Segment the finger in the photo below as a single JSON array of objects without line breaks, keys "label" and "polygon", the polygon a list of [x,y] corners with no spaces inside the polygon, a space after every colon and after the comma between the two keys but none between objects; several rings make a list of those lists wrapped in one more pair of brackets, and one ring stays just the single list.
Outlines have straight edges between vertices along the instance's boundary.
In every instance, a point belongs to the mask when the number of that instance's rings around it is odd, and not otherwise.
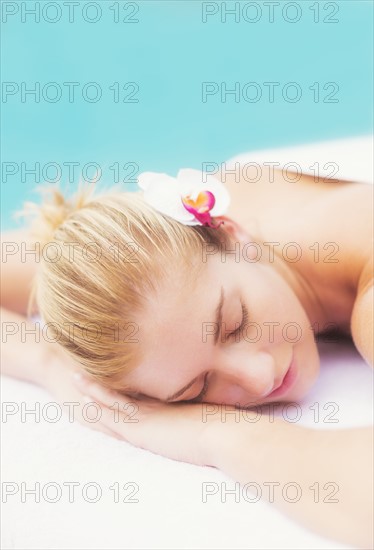
[{"label": "finger", "polygon": [[87,405],[95,405],[96,411],[96,415],[97,419],[88,420],[88,415],[82,418],[80,422],[91,429],[94,429],[95,431],[99,431],[117,439],[123,441],[124,439],[120,434],[110,428],[111,423],[110,420],[110,415],[107,407],[95,402],[90,396],[85,395],[83,398],[83,402]]},{"label": "finger", "polygon": [[[139,430],[139,424],[140,420],[136,410],[129,414],[120,410],[118,406],[112,407],[108,407],[104,404],[100,403],[96,403],[100,408],[100,424],[111,432],[116,434],[118,438],[126,441],[137,446],[137,440],[138,438],[137,433]],[[91,396],[84,395],[84,400],[87,402],[93,403]],[[131,427],[131,425],[135,426],[137,427]]]},{"label": "finger", "polygon": [[95,400],[109,407],[117,402],[124,403],[134,403],[138,401],[133,398],[126,398],[126,396],[117,392],[108,389],[97,383],[91,381],[84,377],[78,375],[73,377],[76,384],[80,389],[85,394],[91,397]]}]

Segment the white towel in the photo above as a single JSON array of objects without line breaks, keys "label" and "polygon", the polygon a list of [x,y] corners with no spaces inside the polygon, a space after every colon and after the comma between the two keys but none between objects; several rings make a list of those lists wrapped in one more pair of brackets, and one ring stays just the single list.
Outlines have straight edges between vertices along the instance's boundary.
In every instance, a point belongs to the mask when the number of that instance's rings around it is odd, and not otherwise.
[{"label": "white towel", "polygon": [[288,170],[292,172],[300,171],[305,174],[319,176],[323,178],[332,178],[365,183],[373,183],[374,166],[373,161],[373,135],[315,143],[277,149],[252,151],[239,154],[227,161],[228,167],[238,162],[243,164],[252,162],[257,164],[270,163],[278,163],[273,165],[275,169]]},{"label": "white towel", "polygon": [[[2,418],[2,483],[4,503],[4,482],[18,484],[6,486],[8,492],[18,487],[18,493],[9,496],[3,506],[2,549],[33,549],[176,549],[338,549],[351,548],[313,534],[286,517],[265,501],[249,502],[246,493],[242,494],[234,481],[215,469],[173,461],[135,447],[77,424],[70,424],[65,417],[53,424],[54,408],[45,406],[53,401],[46,392],[30,384],[2,377],[2,404],[16,402],[20,408],[35,409],[35,404],[40,403],[41,417],[38,423],[31,414],[22,420],[21,412]],[[320,348],[322,359],[321,375],[306,399],[299,403],[300,407],[281,408],[280,413],[291,419],[301,415],[299,422],[317,429],[333,429],[370,424],[373,417],[373,371],[360,357],[352,346],[324,343]],[[40,482],[40,502],[36,504],[33,495],[22,494],[22,482],[25,489],[35,488],[35,482]],[[70,503],[67,482],[77,482],[74,502]],[[218,492],[203,500],[203,487]],[[115,486],[117,482],[120,499],[129,502],[115,502]],[[60,502],[49,502],[59,494]],[[88,500],[97,498],[97,502],[84,501],[84,494]],[[221,502],[226,488],[226,502]]]}]

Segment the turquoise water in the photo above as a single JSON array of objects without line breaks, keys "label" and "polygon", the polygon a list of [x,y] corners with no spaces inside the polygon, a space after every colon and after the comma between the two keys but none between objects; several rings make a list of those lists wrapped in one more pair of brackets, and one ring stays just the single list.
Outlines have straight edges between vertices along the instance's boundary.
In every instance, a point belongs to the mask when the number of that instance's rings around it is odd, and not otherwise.
[{"label": "turquoise water", "polygon": [[[164,171],[174,175],[180,167],[201,168],[203,162],[219,162],[246,150],[295,144],[372,133],[372,108],[373,76],[372,71],[373,3],[360,1],[271,3],[274,8],[273,22],[265,2],[202,2],[198,1],[80,2],[71,14],[71,2],[4,2],[2,6],[2,229],[17,227],[11,212],[20,207],[24,199],[36,199],[32,189],[43,180],[52,181],[60,176],[63,183],[70,179],[73,188],[81,176],[91,179],[97,166],[101,171],[101,183],[110,184],[119,181],[124,189],[133,188],[135,175],[143,170]],[[40,21],[24,11],[39,4]],[[225,8],[238,10],[232,15],[225,13]],[[37,92],[33,95],[25,92],[33,87]],[[225,96],[225,89],[237,91]],[[26,172],[34,167],[37,173]]]}]

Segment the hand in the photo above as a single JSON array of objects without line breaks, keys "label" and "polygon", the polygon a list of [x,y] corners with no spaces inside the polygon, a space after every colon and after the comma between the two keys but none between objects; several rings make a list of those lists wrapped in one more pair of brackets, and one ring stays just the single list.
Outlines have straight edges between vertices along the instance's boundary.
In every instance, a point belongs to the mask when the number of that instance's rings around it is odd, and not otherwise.
[{"label": "hand", "polygon": [[136,446],[175,460],[187,462],[198,465],[207,465],[212,466],[211,453],[209,447],[209,437],[207,437],[207,431],[221,415],[206,415],[207,404],[193,404],[183,403],[167,404],[154,399],[141,400],[127,397],[120,393],[108,390],[84,377],[75,381],[80,392],[85,394],[87,398],[99,405],[102,413],[100,424],[119,437]]},{"label": "hand", "polygon": [[124,439],[116,433],[110,430],[100,419],[100,408],[87,405],[87,400],[75,381],[76,378],[84,375],[82,367],[71,359],[63,349],[54,347],[55,348],[45,348],[43,358],[43,370],[38,376],[37,383],[50,393],[62,407],[62,410],[68,414],[72,414],[74,420],[95,430],[100,431],[118,439]]}]

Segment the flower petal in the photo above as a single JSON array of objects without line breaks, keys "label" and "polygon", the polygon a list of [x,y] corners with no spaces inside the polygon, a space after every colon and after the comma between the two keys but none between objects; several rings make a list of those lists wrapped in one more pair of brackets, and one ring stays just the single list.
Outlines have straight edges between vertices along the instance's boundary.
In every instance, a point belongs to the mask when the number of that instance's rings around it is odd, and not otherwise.
[{"label": "flower petal", "polygon": [[152,185],[156,184],[159,182],[164,182],[168,180],[170,183],[175,185],[177,184],[176,179],[170,176],[165,173],[149,172],[144,172],[138,175],[138,186],[145,191]]},{"label": "flower petal", "polygon": [[176,181],[172,178],[161,179],[153,180],[152,184],[147,187],[143,194],[144,200],[151,206],[163,214],[167,215],[183,223],[194,220],[194,216],[185,209],[181,203],[180,195]]},{"label": "flower petal", "polygon": [[214,207],[215,201],[215,197],[211,192],[207,191],[200,191],[196,198],[190,197],[189,195],[185,196],[182,196],[182,202],[185,208],[190,212],[199,212],[201,213],[210,211]]},{"label": "flower petal", "polygon": [[176,179],[164,173],[144,172],[138,176],[138,185],[143,191],[144,200],[158,211],[186,225],[203,225],[212,216],[218,216],[225,213],[230,203],[230,195],[222,182],[212,175],[193,169],[181,169]]},{"label": "flower petal", "polygon": [[[178,172],[177,181],[181,183],[183,191],[186,189],[186,194],[193,194],[192,189],[196,195],[201,191],[210,191],[215,196],[215,204],[211,212],[211,216],[219,216],[224,214],[227,210],[231,201],[230,195],[224,184],[215,176],[193,169],[182,169]],[[191,187],[191,191],[187,190]]]}]

